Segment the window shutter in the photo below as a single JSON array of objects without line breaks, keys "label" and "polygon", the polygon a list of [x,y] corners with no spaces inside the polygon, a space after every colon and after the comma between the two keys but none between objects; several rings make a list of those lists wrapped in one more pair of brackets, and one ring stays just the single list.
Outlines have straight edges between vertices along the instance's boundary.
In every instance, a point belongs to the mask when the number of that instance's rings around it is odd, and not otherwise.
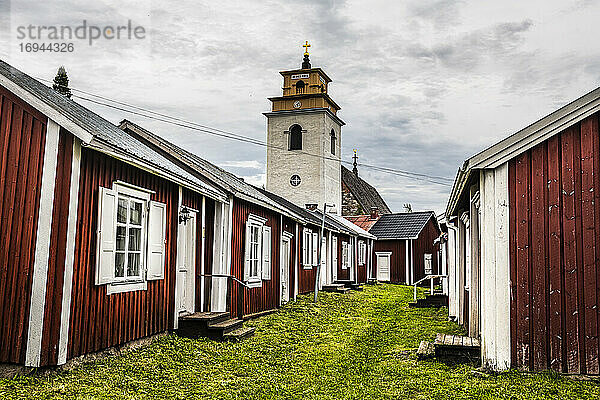
[{"label": "window shutter", "polygon": [[115,230],[116,220],[116,192],[108,188],[100,187],[99,194],[98,224],[97,237],[97,249],[96,274],[95,285],[101,285],[111,283],[114,277],[115,259],[115,244],[116,234]]},{"label": "window shutter", "polygon": [[348,244],[348,265],[351,269],[353,266],[354,258],[353,260],[354,255],[353,250],[353,246],[351,242],[349,243]]},{"label": "window shutter", "polygon": [[150,201],[149,207],[148,226],[148,243],[147,266],[147,280],[153,280],[164,279],[165,249],[166,215],[166,204],[154,201]]},{"label": "window shutter", "polygon": [[244,281],[248,281],[250,276],[250,245],[251,233],[250,224],[246,222],[245,242],[245,246],[244,255],[245,253],[244,268],[243,279]]},{"label": "window shutter", "polygon": [[303,264],[305,267],[308,263],[308,259],[307,252],[308,241],[307,237],[308,237],[306,229],[304,229],[303,232],[302,250],[303,258]]},{"label": "window shutter", "polygon": [[317,265],[318,263],[318,234],[313,232],[312,237],[312,265]]},{"label": "window shutter", "polygon": [[262,235],[262,250],[263,256],[262,275],[262,279],[267,280],[271,280],[271,262],[270,264],[271,256],[271,227],[263,226]]}]

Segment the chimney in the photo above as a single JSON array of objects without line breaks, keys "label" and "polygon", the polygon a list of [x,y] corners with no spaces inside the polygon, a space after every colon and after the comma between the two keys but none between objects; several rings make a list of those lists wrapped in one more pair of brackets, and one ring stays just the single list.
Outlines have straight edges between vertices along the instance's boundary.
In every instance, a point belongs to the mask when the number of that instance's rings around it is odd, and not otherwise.
[{"label": "chimney", "polygon": [[378,208],[376,207],[371,207],[370,218],[372,220],[377,220],[379,217]]},{"label": "chimney", "polygon": [[318,205],[317,203],[306,203],[305,206],[306,209],[310,211],[315,211],[317,209]]}]

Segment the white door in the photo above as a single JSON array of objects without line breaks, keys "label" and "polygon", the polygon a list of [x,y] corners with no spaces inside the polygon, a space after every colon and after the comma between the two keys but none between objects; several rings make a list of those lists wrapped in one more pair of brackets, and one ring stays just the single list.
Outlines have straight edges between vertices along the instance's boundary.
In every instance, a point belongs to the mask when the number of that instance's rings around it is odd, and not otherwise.
[{"label": "white door", "polygon": [[377,267],[377,280],[382,281],[390,281],[390,259],[391,253],[387,252],[383,253],[378,252],[376,253]]},{"label": "white door", "polygon": [[291,244],[290,237],[284,235],[282,238],[281,253],[280,273],[281,289],[281,304],[288,302],[290,298],[289,281],[290,260]]},{"label": "white door", "polygon": [[337,276],[338,268],[338,239],[337,237],[333,237],[332,242],[332,283],[336,282],[338,278]]},{"label": "white door", "polygon": [[195,298],[195,281],[194,277],[195,269],[196,237],[196,212],[190,212],[191,218],[185,223],[179,223],[179,235],[177,257],[176,301],[177,311],[181,314],[194,312]]}]

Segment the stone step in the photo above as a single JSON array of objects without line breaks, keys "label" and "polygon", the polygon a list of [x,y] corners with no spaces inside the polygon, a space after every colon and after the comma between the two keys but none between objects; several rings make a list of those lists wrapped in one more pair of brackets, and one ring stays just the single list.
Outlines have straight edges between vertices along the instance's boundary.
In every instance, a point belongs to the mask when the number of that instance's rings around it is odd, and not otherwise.
[{"label": "stone step", "polygon": [[256,328],[252,327],[243,327],[227,333],[223,335],[223,339],[236,342],[250,337],[254,335]]},{"label": "stone step", "polygon": [[221,336],[225,334],[235,330],[241,327],[244,322],[240,319],[230,319],[214,323],[209,323],[208,328],[209,331],[216,332],[221,334]]},{"label": "stone step", "polygon": [[418,349],[416,354],[418,359],[421,360],[433,358],[435,355],[435,347],[433,343],[428,341],[421,341]]},{"label": "stone step", "polygon": [[345,287],[341,287],[336,290],[337,294],[338,293],[344,294],[350,291],[352,289]]}]

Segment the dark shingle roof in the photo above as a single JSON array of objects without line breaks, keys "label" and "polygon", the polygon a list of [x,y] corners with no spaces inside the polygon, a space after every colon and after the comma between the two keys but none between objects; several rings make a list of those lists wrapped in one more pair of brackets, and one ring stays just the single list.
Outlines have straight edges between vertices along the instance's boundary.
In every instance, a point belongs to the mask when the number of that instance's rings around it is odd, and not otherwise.
[{"label": "dark shingle roof", "polygon": [[432,210],[425,212],[402,213],[382,215],[378,221],[372,226],[369,232],[374,235],[379,239],[401,239],[414,238],[418,236],[430,218],[435,218],[435,214]]},{"label": "dark shingle roof", "polygon": [[31,105],[40,111],[77,136],[82,135],[87,137],[79,137],[84,141],[82,144],[99,151],[111,153],[115,152],[128,162],[137,166],[142,166],[170,180],[175,179],[193,190],[201,190],[219,198],[225,198],[225,193],[202,181],[145,144],[120,129],[115,125],[88,109],[72,100],[67,98],[44,84],[4,62],[0,60],[0,83],[9,90],[19,90],[23,93],[14,93],[19,97],[24,96],[23,100],[27,102],[31,101],[36,103]]},{"label": "dark shingle roof", "polygon": [[379,211],[380,214],[389,214],[391,211],[383,199],[374,187],[369,184],[344,166],[341,167],[342,173],[342,180],[343,182],[354,196],[363,209],[364,212],[370,212],[372,207],[376,207]]}]

